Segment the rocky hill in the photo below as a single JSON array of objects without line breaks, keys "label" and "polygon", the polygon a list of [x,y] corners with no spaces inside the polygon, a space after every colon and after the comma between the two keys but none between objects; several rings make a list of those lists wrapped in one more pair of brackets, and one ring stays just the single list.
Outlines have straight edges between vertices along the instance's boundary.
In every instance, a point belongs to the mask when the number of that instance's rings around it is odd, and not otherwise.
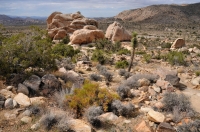
[{"label": "rocky hill", "polygon": [[164,24],[174,24],[183,23],[181,24],[188,23],[198,23],[200,20],[200,3],[195,3],[197,4],[179,5],[154,5],[142,8],[134,9],[130,10],[126,10],[118,14],[115,18],[119,18],[126,21],[130,21],[137,22],[145,23]]},{"label": "rocky hill", "polygon": [[32,18],[28,17],[24,18],[20,17],[12,17],[5,15],[1,15],[0,13],[0,24],[7,25],[27,25],[38,24],[42,24],[46,23],[45,20]]}]

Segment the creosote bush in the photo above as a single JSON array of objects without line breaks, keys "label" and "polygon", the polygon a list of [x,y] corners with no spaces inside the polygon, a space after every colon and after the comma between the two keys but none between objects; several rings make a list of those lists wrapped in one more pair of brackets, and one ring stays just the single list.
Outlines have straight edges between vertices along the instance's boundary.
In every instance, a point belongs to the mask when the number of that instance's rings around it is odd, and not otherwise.
[{"label": "creosote bush", "polygon": [[102,77],[96,74],[91,74],[90,77],[91,80],[94,81],[102,81]]},{"label": "creosote bush", "polygon": [[125,98],[132,97],[132,95],[130,91],[130,88],[127,86],[121,85],[117,88],[117,92],[119,96],[123,99]]},{"label": "creosote bush", "polygon": [[131,75],[132,74],[124,69],[120,69],[118,74],[121,76],[124,76],[125,78],[126,79],[130,77]]},{"label": "creosote bush", "polygon": [[113,78],[113,74],[108,71],[107,68],[101,65],[97,65],[97,70],[98,70],[100,74],[104,76],[107,82],[111,82]]},{"label": "creosote bush", "polygon": [[118,95],[114,93],[110,93],[107,89],[100,89],[98,84],[97,83],[93,83],[87,80],[85,80],[83,87],[84,88],[79,89],[75,89],[73,94],[72,95],[68,95],[67,94],[66,99],[70,108],[74,109],[76,111],[77,117],[81,116],[83,112],[84,108],[86,108],[92,105],[94,105],[101,106],[105,112],[106,111],[107,111],[109,106],[113,100],[118,99],[119,97]]},{"label": "creosote bush", "polygon": [[119,61],[115,63],[115,67],[118,68],[127,68],[129,64],[126,60],[121,60],[123,61]]},{"label": "creosote bush", "polygon": [[172,65],[186,65],[185,56],[182,52],[174,51],[170,51],[165,57],[164,55],[164,59],[170,63]]},{"label": "creosote bush", "polygon": [[150,62],[152,57],[151,56],[150,54],[144,54],[143,57],[145,62],[149,63]]},{"label": "creosote bush", "polygon": [[178,126],[177,128],[177,132],[199,132],[200,130],[200,120],[196,120],[191,122],[186,123],[182,123],[184,124]]}]

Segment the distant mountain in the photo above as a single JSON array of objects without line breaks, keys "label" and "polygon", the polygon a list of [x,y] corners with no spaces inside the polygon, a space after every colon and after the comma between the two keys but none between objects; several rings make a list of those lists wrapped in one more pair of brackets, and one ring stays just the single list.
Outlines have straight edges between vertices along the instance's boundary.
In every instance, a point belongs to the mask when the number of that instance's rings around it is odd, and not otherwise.
[{"label": "distant mountain", "polygon": [[128,21],[144,23],[163,24],[177,24],[182,23],[180,24],[195,23],[200,23],[200,3],[195,3],[197,4],[179,5],[155,5],[149,6],[142,8],[134,9],[130,10],[126,10],[120,13],[116,16],[114,17],[117,18],[121,19],[124,21]]},{"label": "distant mountain", "polygon": [[3,14],[1,15],[0,13],[0,24],[7,25],[30,25],[45,24],[46,22],[46,17],[35,17],[37,16],[31,17],[27,17],[11,16],[3,15]]}]

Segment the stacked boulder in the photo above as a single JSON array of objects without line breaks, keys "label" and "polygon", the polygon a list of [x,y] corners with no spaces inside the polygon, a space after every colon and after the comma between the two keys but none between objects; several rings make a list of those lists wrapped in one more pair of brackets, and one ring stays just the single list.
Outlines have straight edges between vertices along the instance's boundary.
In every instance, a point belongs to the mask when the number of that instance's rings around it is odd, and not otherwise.
[{"label": "stacked boulder", "polygon": [[[48,17],[47,21],[47,25],[48,35],[54,40],[59,40],[64,38],[68,35],[69,35],[73,34],[71,38],[70,37],[71,43],[79,44],[88,43],[89,43],[96,39],[104,38],[104,34],[103,31],[97,29],[98,27],[98,23],[96,20],[92,19],[85,18],[80,12],[75,13],[71,14],[63,14],[60,12],[54,12]],[[87,38],[83,39],[81,39],[85,37]]]},{"label": "stacked boulder", "polygon": [[119,23],[115,21],[113,24],[109,25],[109,27],[107,28],[105,37],[112,41],[130,41],[132,37],[131,36],[129,32]]}]

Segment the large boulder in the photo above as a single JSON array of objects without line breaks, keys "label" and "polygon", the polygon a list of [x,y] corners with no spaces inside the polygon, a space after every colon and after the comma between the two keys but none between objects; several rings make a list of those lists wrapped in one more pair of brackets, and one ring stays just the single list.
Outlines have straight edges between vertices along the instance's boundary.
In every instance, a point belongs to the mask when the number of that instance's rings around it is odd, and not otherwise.
[{"label": "large boulder", "polygon": [[185,46],[185,40],[181,38],[179,38],[175,40],[171,47],[172,48],[183,48],[181,47]]},{"label": "large boulder", "polygon": [[104,38],[104,34],[102,30],[93,30],[83,29],[79,29],[81,30],[76,30],[70,38],[71,43],[76,44],[85,44],[90,43],[97,39],[102,39]]},{"label": "large boulder", "polygon": [[31,105],[30,98],[22,93],[18,93],[14,98],[15,101],[22,106],[26,107]]},{"label": "large boulder", "polygon": [[36,92],[39,92],[39,88],[41,83],[41,81],[40,77],[39,77],[35,75],[31,75],[30,77],[23,82],[23,86],[24,85]]},{"label": "large boulder", "polygon": [[112,23],[114,24],[109,25],[109,27],[107,28],[105,37],[113,41],[129,41],[131,40],[131,36],[129,32],[119,23],[117,22]]},{"label": "large boulder", "polygon": [[69,14],[63,14],[60,12],[53,12],[47,19],[47,25],[48,35],[54,40],[60,40],[64,38],[65,38],[66,35],[70,35],[71,34],[75,31],[79,29],[83,29],[84,27],[85,26],[90,25],[88,26],[93,26],[97,28],[98,26],[98,22],[96,20],[92,19],[85,18],[80,12]]}]

